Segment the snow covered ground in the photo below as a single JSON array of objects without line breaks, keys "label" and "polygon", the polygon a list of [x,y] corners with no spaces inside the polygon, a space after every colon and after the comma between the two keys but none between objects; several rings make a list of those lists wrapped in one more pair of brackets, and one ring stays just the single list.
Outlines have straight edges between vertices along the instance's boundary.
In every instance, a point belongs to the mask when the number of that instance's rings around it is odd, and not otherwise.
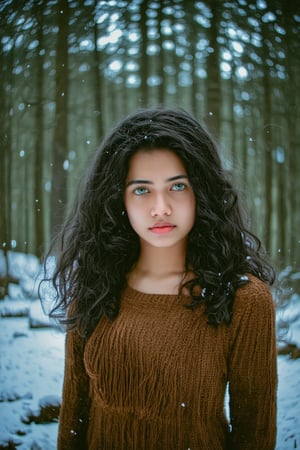
[{"label": "snow covered ground", "polygon": [[[10,267],[12,267],[11,274],[21,280],[19,285],[10,284],[10,296],[0,302],[0,449],[52,450],[56,449],[57,426],[57,414],[60,402],[63,377],[64,351],[64,335],[50,323],[42,311],[37,299],[36,286],[33,281],[40,266],[35,257],[16,253],[11,256]],[[278,356],[279,385],[278,390],[278,433],[276,450],[291,450],[300,447],[300,358],[291,358],[291,354],[299,357],[300,335],[300,295],[290,293],[290,300],[283,309],[278,312],[278,323],[284,321],[289,323],[287,340],[295,345],[291,347],[291,353]],[[0,276],[4,270],[3,260],[0,252]]]}]

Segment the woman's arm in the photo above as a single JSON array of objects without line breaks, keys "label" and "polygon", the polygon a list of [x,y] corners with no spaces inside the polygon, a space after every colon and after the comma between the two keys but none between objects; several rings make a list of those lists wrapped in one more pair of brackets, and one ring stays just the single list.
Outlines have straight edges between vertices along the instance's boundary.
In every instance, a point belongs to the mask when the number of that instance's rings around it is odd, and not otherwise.
[{"label": "woman's arm", "polygon": [[230,450],[271,450],[275,448],[276,438],[276,401],[277,379],[277,362],[274,303],[268,287],[258,280],[251,278],[250,283],[241,289],[237,295],[234,313],[238,319],[233,318],[236,327],[234,333],[234,341],[232,346],[229,364],[229,384],[230,406],[231,438]]},{"label": "woman's arm", "polygon": [[79,335],[77,331],[73,330],[67,333],[66,340],[65,365],[65,369],[63,389],[62,404],[59,419],[58,446],[58,450],[87,450],[86,435],[88,425],[89,405],[89,380],[84,367],[83,355],[84,349],[84,341]]}]

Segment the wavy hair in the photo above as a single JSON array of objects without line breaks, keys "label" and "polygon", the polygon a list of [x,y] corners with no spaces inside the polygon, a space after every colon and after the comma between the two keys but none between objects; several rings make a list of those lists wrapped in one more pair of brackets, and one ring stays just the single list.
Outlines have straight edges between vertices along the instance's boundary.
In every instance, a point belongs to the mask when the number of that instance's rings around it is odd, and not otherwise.
[{"label": "wavy hair", "polygon": [[69,328],[76,327],[83,336],[89,336],[102,316],[106,316],[112,319],[118,315],[121,295],[126,285],[126,277],[139,258],[139,238],[133,230],[125,213],[124,200],[125,180],[132,155],[139,150],[166,148],[178,155],[185,166],[196,200],[196,214],[195,223],[188,237],[186,257],[186,268],[191,267],[195,275],[194,279],[184,284],[191,296],[190,308],[195,308],[204,302],[209,324],[216,325],[231,322],[232,306],[236,290],[248,282],[247,274],[252,274],[270,285],[274,280],[274,270],[268,262],[262,249],[260,240],[247,229],[238,200],[238,196],[221,164],[217,146],[213,138],[193,116],[181,109],[154,108],[138,111],[118,124],[104,140],[97,152],[83,182],[76,202],[65,223],[50,248],[48,255],[56,254],[55,272],[51,278],[56,294],[56,301],[49,315],[57,318]]}]

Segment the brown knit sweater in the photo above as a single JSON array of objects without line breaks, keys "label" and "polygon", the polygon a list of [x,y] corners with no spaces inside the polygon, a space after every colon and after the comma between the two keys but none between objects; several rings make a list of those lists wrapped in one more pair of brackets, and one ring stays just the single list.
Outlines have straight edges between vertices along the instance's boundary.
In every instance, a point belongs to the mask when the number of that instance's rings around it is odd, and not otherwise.
[{"label": "brown knit sweater", "polygon": [[[66,364],[58,442],[58,449],[63,450],[221,450],[271,450],[275,448],[276,428],[276,388],[277,384],[274,306],[268,287],[252,276],[251,282],[238,290],[234,304],[232,321],[229,326],[221,325],[216,328],[208,324],[203,305],[194,312],[184,307],[190,300],[185,296],[144,294],[127,287],[122,298],[120,314],[116,320],[102,319],[85,346],[76,331],[68,332],[66,342]],[[230,426],[224,412],[224,394],[229,382],[230,404]]]}]

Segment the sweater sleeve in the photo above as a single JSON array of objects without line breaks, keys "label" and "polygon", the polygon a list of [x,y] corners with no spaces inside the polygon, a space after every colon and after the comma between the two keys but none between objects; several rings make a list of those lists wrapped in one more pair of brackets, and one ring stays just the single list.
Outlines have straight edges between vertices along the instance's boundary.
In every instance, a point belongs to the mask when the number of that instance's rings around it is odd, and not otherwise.
[{"label": "sweater sleeve", "polygon": [[89,406],[89,380],[84,367],[83,355],[84,347],[84,341],[79,335],[77,331],[73,330],[67,333],[65,351],[65,368],[63,388],[62,402],[59,419],[58,444],[58,450],[83,450],[87,449],[86,438],[86,433],[88,424]]},{"label": "sweater sleeve", "polygon": [[276,438],[276,401],[277,379],[277,362],[274,303],[268,286],[258,280],[251,280],[248,285],[240,289],[234,308],[234,313],[238,319],[233,318],[234,326],[234,340],[231,348],[229,364],[229,386],[231,431],[230,436],[231,441],[229,448],[233,450],[271,450],[275,448]]}]

